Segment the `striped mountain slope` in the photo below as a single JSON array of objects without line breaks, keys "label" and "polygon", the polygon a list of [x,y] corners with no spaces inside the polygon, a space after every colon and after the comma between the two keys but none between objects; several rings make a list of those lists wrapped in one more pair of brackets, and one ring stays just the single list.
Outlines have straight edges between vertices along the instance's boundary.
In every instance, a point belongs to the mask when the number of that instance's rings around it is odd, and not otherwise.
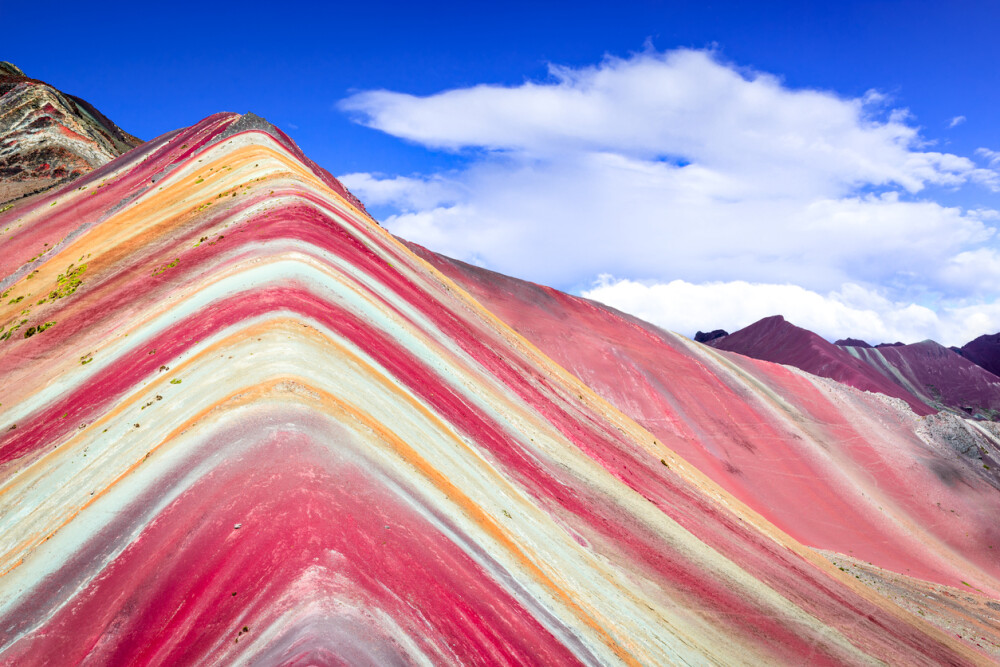
[{"label": "striped mountain slope", "polygon": [[[386,233],[336,180],[308,160],[286,136],[258,117],[220,114],[149,142],[71,184],[23,201],[0,217],[0,664],[222,664],[944,664],[988,663],[1000,642],[983,609],[1000,594],[997,478],[940,434],[967,424],[918,418],[906,405],[782,367],[712,350],[550,290],[495,297]],[[882,589],[911,592],[923,585],[940,597],[966,588],[977,604],[917,608]],[[789,486],[786,495],[749,481],[770,466]],[[777,504],[818,504],[826,529]],[[975,636],[950,631],[947,622],[962,612]],[[989,433],[966,433],[992,457],[996,442]]]}]

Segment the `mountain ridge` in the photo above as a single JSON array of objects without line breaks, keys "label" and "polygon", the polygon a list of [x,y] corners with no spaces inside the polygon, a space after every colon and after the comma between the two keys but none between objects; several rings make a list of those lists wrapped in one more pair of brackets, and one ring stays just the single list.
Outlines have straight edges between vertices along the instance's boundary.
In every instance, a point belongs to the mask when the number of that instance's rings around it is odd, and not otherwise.
[{"label": "mountain ridge", "polygon": [[791,365],[811,373],[838,381],[863,390],[874,391],[903,400],[918,414],[925,415],[936,411],[925,404],[907,389],[900,386],[858,359],[814,333],[792,324],[779,315],[763,319],[727,336],[706,343],[717,349],[732,351],[761,360]]}]

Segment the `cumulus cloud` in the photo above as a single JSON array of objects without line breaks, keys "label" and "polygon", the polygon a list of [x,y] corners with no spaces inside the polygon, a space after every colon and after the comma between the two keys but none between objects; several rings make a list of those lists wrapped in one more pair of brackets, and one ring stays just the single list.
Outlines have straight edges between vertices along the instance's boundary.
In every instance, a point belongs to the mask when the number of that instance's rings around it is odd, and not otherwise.
[{"label": "cumulus cloud", "polygon": [[608,58],[598,66],[578,69],[550,66],[551,82],[508,87],[482,85],[421,97],[383,90],[358,93],[342,101],[340,107],[366,125],[430,147],[453,150],[474,147],[538,158],[610,152],[646,161],[675,157],[718,171],[740,175],[747,184],[777,193],[800,192],[802,188],[845,188],[863,184],[896,185],[914,193],[930,183],[962,183],[975,168],[970,160],[952,155],[911,150],[922,143],[915,128],[898,111],[882,123],[873,117],[885,98],[870,93],[860,100],[842,99],[828,92],[787,89],[776,77],[762,73],[747,74],[722,63],[705,51],[677,50],[665,54],[645,53],[628,59]]},{"label": "cumulus cloud", "polygon": [[457,182],[446,180],[440,177],[422,179],[402,176],[388,177],[376,174],[360,173],[351,173],[339,177],[343,182],[352,184],[348,186],[356,193],[364,193],[365,201],[372,206],[388,206],[407,211],[432,209],[445,204],[454,204],[463,194],[463,190]]},{"label": "cumulus cloud", "polygon": [[764,284],[741,281],[694,284],[679,280],[663,283],[644,283],[605,275],[583,295],[690,337],[697,331],[720,328],[733,332],[767,316],[781,314],[792,323],[815,332],[830,340],[849,337],[860,338],[874,344],[882,342],[913,342],[931,338],[945,345],[961,345],[986,331],[1000,331],[1000,305],[948,308],[938,311],[916,304],[892,301],[880,293],[855,284],[846,284],[838,291],[820,293],[789,284]]},{"label": "cumulus cloud", "polygon": [[941,274],[943,279],[957,286],[963,287],[971,292],[985,295],[1000,293],[1000,254],[993,248],[979,248],[974,250],[961,252],[954,256],[942,267]]},{"label": "cumulus cloud", "polygon": [[963,123],[968,119],[963,115],[953,117],[948,124],[948,128],[953,128]]},{"label": "cumulus cloud", "polygon": [[391,211],[383,222],[393,232],[437,250],[503,272],[571,290],[587,288],[599,273],[663,284],[753,283],[796,286],[820,296],[838,292],[847,284],[863,285],[904,301],[928,293],[958,300],[978,291],[968,255],[994,244],[996,211],[939,204],[928,192],[974,184],[1000,190],[998,154],[980,148],[978,163],[967,157],[933,150],[906,109],[890,109],[890,99],[874,90],[855,100],[824,91],[789,88],[777,77],[728,65],[710,51],[679,50],[662,53],[649,51],[577,69],[551,66],[549,80],[512,86],[479,85],[421,97],[385,90],[360,92],[339,104],[360,123],[430,149],[462,154],[461,168],[445,173],[397,176],[356,173],[340,177],[367,205]]}]

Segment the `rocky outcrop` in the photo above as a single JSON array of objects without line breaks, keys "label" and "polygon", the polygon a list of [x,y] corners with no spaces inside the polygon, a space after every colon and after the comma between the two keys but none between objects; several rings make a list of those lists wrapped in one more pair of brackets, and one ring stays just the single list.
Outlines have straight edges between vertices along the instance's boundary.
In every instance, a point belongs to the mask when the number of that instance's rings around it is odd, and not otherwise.
[{"label": "rocky outcrop", "polygon": [[695,342],[706,343],[723,337],[729,335],[727,331],[720,329],[705,333],[707,332],[697,331],[694,338]]},{"label": "rocky outcrop", "polygon": [[861,339],[846,338],[848,339],[842,339],[835,341],[835,345],[839,346],[843,346],[860,347],[869,348],[874,347]]}]

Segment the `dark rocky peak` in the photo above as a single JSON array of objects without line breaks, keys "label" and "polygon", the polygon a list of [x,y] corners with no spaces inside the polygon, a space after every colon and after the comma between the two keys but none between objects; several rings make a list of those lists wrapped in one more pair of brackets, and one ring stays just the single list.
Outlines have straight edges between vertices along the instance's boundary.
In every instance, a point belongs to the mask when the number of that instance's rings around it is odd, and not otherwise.
[{"label": "dark rocky peak", "polygon": [[837,340],[834,344],[838,346],[847,347],[853,347],[872,348],[872,345],[863,340],[850,338],[843,339]]},{"label": "dark rocky peak", "polygon": [[0,76],[20,78],[27,78],[27,77],[22,70],[12,63],[5,61],[0,61]]},{"label": "dark rocky peak", "polygon": [[696,332],[694,339],[697,342],[704,343],[724,337],[729,335],[729,333],[721,328],[707,333],[700,331]]}]

